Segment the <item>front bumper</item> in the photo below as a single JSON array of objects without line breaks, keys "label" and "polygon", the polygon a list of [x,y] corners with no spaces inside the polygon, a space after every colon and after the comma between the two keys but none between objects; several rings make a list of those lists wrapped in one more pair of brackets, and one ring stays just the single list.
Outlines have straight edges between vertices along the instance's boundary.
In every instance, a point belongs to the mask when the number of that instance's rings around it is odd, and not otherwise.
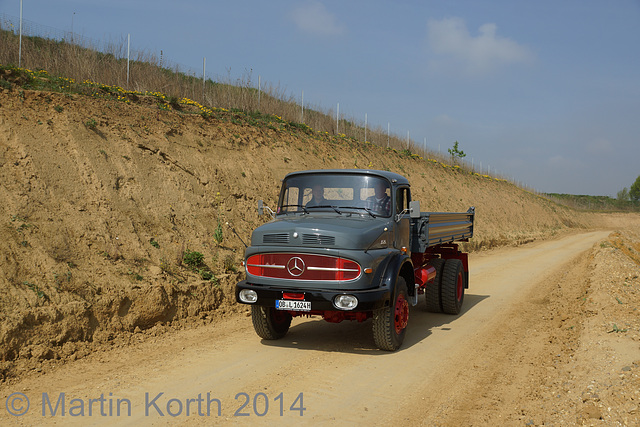
[{"label": "front bumper", "polygon": [[237,302],[244,304],[239,298],[239,292],[244,289],[249,289],[253,290],[257,293],[258,297],[256,302],[248,305],[255,305],[269,307],[275,307],[275,301],[284,299],[283,293],[295,293],[304,295],[304,301],[311,301],[311,311],[335,311],[339,309],[333,304],[334,297],[338,295],[353,295],[358,299],[358,303],[357,307],[351,310],[339,310],[349,312],[357,312],[370,311],[387,306],[389,305],[391,298],[390,290],[386,288],[378,288],[367,290],[331,290],[309,289],[296,289],[254,284],[243,280],[236,285],[235,295]]}]

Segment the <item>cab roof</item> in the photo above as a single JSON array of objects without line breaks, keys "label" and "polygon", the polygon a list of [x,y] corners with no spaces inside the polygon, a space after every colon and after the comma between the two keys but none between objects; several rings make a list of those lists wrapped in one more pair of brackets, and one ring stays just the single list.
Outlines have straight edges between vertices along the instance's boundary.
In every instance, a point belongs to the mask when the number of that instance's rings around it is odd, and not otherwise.
[{"label": "cab roof", "polygon": [[377,170],[361,169],[322,169],[318,170],[307,170],[288,173],[285,177],[285,179],[295,176],[309,174],[348,174],[371,175],[378,176],[386,179],[395,185],[410,185],[408,180],[403,176],[394,172]]}]

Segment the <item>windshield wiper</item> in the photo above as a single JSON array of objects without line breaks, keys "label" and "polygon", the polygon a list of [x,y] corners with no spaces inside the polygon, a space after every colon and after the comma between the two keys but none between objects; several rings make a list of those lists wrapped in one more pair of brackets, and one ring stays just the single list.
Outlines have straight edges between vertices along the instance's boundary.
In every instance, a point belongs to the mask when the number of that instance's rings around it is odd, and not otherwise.
[{"label": "windshield wiper", "polygon": [[376,218],[376,215],[372,212],[370,208],[358,206],[346,206],[348,207],[343,207],[343,209],[356,209],[365,210],[368,214],[374,218]]},{"label": "windshield wiper", "polygon": [[283,205],[280,207],[284,208],[291,207],[295,207],[302,208],[303,211],[307,214],[309,213],[306,207],[302,205],[293,204],[291,205]]},{"label": "windshield wiper", "polygon": [[318,205],[316,206],[308,206],[309,209],[314,208],[331,208],[337,213],[341,215],[343,213],[336,207],[338,206],[326,205]]}]

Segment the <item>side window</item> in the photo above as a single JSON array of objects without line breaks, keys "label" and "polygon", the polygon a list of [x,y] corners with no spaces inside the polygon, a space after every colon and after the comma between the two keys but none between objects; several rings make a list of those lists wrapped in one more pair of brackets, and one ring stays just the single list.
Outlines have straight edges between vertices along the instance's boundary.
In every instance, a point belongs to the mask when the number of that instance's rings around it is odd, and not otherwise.
[{"label": "side window", "polygon": [[396,213],[400,213],[404,210],[409,208],[409,204],[410,198],[409,188],[405,187],[397,190],[396,195]]}]

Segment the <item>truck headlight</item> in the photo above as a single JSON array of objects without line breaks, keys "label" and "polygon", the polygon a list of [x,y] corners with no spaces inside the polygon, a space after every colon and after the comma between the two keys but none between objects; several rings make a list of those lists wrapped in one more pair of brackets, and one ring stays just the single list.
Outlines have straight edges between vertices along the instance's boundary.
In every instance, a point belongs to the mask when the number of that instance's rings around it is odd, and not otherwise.
[{"label": "truck headlight", "polygon": [[247,303],[254,303],[256,302],[258,298],[257,294],[254,290],[248,289],[242,289],[239,293],[239,298],[242,302]]},{"label": "truck headlight", "polygon": [[357,307],[358,303],[358,299],[352,295],[337,295],[333,301],[335,307],[342,310],[351,310]]}]

